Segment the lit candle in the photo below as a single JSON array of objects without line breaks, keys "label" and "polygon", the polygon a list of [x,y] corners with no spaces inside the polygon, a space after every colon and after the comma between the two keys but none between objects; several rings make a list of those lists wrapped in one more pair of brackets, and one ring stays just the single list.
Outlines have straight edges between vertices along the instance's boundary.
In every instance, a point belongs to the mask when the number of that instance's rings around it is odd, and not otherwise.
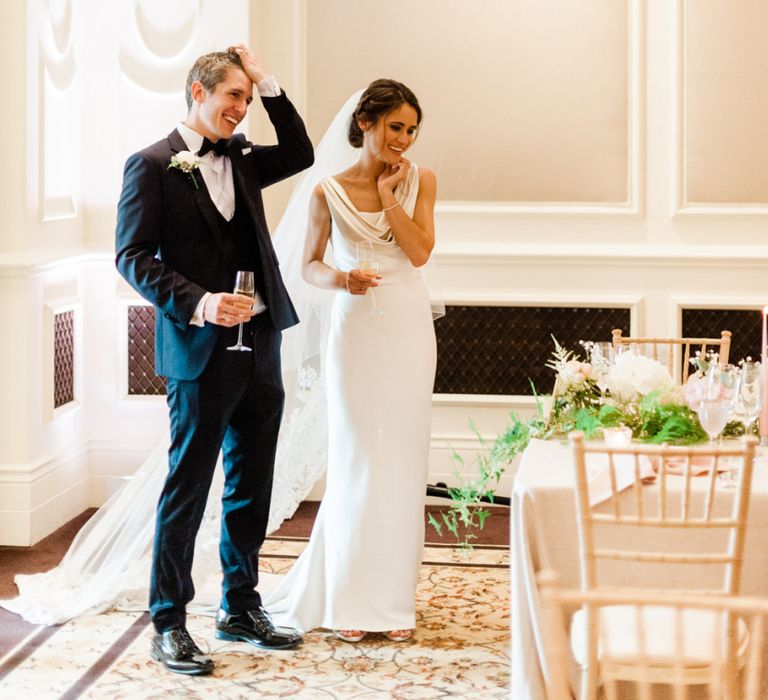
[{"label": "lit candle", "polygon": [[768,444],[768,306],[763,308],[762,323],[761,365],[761,383],[762,403],[759,421],[760,444],[764,445]]},{"label": "lit candle", "polygon": [[605,443],[609,447],[626,447],[630,446],[632,438],[632,433],[631,428],[624,426],[619,426],[617,427],[610,427],[603,430]]}]

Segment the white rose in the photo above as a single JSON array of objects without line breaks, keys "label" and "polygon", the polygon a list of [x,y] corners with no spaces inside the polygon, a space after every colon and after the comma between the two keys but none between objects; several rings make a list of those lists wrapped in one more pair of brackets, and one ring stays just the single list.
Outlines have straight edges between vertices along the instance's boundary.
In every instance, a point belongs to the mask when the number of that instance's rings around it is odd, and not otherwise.
[{"label": "white rose", "polygon": [[188,170],[199,166],[199,158],[190,151],[186,150],[178,152],[175,156],[176,161],[182,166],[182,169]]},{"label": "white rose", "polygon": [[626,402],[636,399],[640,395],[645,395],[654,391],[667,391],[671,389],[673,382],[667,369],[658,361],[633,353],[627,352],[618,356],[614,365],[609,372],[606,383],[611,393],[620,400]]}]

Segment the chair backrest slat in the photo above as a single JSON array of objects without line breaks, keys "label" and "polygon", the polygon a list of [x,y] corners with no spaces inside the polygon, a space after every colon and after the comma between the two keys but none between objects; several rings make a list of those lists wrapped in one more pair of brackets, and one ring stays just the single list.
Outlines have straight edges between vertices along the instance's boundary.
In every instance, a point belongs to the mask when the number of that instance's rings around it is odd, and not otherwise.
[{"label": "chair backrest slat", "polygon": [[[617,631],[638,651],[633,661],[636,697],[649,698],[660,667],[671,670],[664,682],[671,686],[673,699],[687,698],[690,685],[690,654],[705,655],[708,664],[694,682],[698,685],[696,697],[729,700],[757,700],[766,694],[762,684],[763,658],[768,652],[765,627],[768,616],[768,599],[723,594],[706,596],[682,592],[655,591],[625,587],[609,589],[599,588],[587,591],[561,588],[556,572],[544,570],[537,576],[543,614],[542,635],[546,670],[545,677],[548,700],[571,700],[570,673],[572,658],[566,623],[566,612],[578,607],[589,610],[594,619],[603,620],[603,610],[617,606],[634,609],[634,622]],[[588,674],[588,686],[582,688],[582,697],[596,698],[600,689],[608,699],[617,697],[616,682],[625,668],[622,656],[611,658],[607,652],[598,661],[596,652],[587,649],[587,663],[599,666],[599,673]],[[651,628],[653,617],[651,610],[669,610],[673,623],[667,660],[660,666],[648,653],[649,641],[657,631]],[[604,650],[613,649],[617,629],[602,624],[596,626],[594,644]],[[692,614],[712,622],[697,629],[694,639],[686,628]],[[629,648],[625,642],[620,648]]]},{"label": "chair backrest slat", "polygon": [[[613,329],[612,334],[613,344],[615,348],[621,345],[628,345],[649,346],[651,350],[651,356],[655,359],[663,362],[675,380],[685,383],[688,379],[692,346],[701,352],[702,357],[706,356],[707,348],[712,348],[718,352],[718,364],[723,365],[727,364],[730,352],[731,336],[731,331],[721,331],[720,338],[701,338],[689,337],[667,338],[631,337],[623,336],[622,329]],[[666,348],[666,356],[659,359],[659,347]],[[682,363],[678,361],[677,347],[682,349]]]},{"label": "chair backrest slat", "polygon": [[[574,431],[570,436],[577,486],[576,510],[581,558],[582,584],[587,589],[601,584],[598,574],[598,561],[604,559],[642,563],[698,564],[721,567],[723,573],[719,590],[735,594],[739,590],[756,440],[750,437],[736,444],[679,447],[663,445],[632,444],[628,447],[610,447],[601,442],[585,442],[583,434]],[[591,507],[587,472],[590,459],[595,459],[593,467],[607,464],[611,489],[610,503]],[[717,470],[724,455],[739,463],[736,479],[738,489],[731,489],[727,482],[717,477]],[[599,533],[603,539],[610,528],[640,528],[649,535],[615,537],[611,546],[604,546],[596,541],[598,522],[600,526]],[[650,537],[651,528],[668,530],[689,531],[690,535],[675,536],[680,541],[672,550],[664,549],[668,538]],[[658,465],[660,473],[653,484],[643,484],[643,467],[646,463]],[[617,493],[617,484],[626,483],[629,477],[630,493]],[[707,469],[705,475],[694,476],[695,470]],[[622,468],[627,471],[621,477],[618,473]]]},{"label": "chair backrest slat", "polygon": [[684,522],[689,520],[690,516],[691,480],[691,466],[690,455],[686,455],[684,465],[684,479],[685,477],[684,489],[683,504],[681,516],[681,520]]},{"label": "chair backrest slat", "polygon": [[712,522],[714,509],[713,508],[715,500],[715,491],[720,463],[719,455],[715,455],[712,467],[708,476],[707,492],[705,506],[704,517],[707,522]]},{"label": "chair backrest slat", "polygon": [[614,515],[615,518],[621,518],[621,513],[620,508],[619,499],[615,498],[618,492],[616,480],[616,470],[613,452],[608,455],[609,467],[609,476],[612,498],[611,498]]}]

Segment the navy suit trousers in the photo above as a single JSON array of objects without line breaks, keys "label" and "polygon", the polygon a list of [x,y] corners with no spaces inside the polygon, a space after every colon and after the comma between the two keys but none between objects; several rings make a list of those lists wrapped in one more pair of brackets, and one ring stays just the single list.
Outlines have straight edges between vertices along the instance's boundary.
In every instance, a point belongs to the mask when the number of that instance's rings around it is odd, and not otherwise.
[{"label": "navy suit trousers", "polygon": [[168,475],[158,504],[150,590],[150,613],[158,633],[185,624],[185,608],[195,595],[191,572],[196,536],[202,520],[219,452],[223,449],[224,483],[220,545],[220,556],[223,575],[221,605],[227,612],[236,613],[257,607],[261,602],[256,587],[258,580],[258,554],[265,537],[269,511],[277,438],[284,402],[280,363],[281,332],[274,329],[267,313],[262,313],[244,327],[244,343],[253,348],[252,352],[227,351],[226,347],[236,342],[237,328],[221,329],[213,354],[202,374],[195,380],[168,380],[168,403],[170,411],[171,440]]}]

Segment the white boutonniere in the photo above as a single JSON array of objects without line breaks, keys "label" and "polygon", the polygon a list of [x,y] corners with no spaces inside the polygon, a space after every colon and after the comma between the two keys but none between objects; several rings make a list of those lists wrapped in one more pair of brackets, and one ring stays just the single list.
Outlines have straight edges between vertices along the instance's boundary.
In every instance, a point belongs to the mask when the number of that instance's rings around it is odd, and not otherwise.
[{"label": "white boutonniere", "polygon": [[197,155],[187,150],[184,150],[172,155],[168,169],[175,168],[188,175],[196,189],[200,189],[193,171],[198,170],[202,161]]}]

